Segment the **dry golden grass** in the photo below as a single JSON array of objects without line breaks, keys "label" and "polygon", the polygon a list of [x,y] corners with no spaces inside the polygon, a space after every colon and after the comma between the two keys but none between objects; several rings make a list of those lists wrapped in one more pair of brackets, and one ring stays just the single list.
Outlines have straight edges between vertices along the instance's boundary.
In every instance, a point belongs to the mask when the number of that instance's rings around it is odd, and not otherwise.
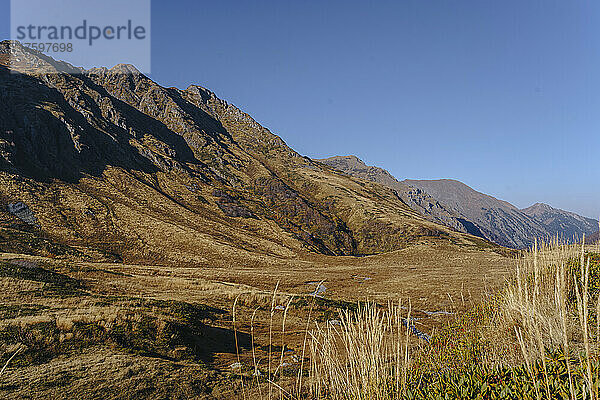
[{"label": "dry golden grass", "polygon": [[[462,313],[449,322],[448,328],[460,331],[457,336],[447,330],[434,331],[431,345],[417,340],[406,322],[415,320],[411,304],[389,303],[380,306],[375,303],[365,303],[356,310],[341,311],[335,320],[316,321],[309,311],[307,318],[302,359],[306,356],[307,376],[299,373],[292,379],[284,380],[270,369],[277,357],[269,353],[261,360],[253,356],[253,371],[263,370],[263,378],[254,375],[243,391],[245,398],[325,399],[332,400],[438,398],[434,393],[469,393],[477,393],[484,398],[511,389],[515,398],[598,398],[599,377],[600,323],[597,317],[600,305],[596,281],[599,271],[591,267],[591,252],[599,251],[598,246],[565,245],[556,242],[541,243],[514,260],[516,269],[503,288],[473,302],[465,308],[474,307],[474,311]],[[450,344],[442,338],[448,334],[462,342],[467,335],[475,341],[458,349],[443,348],[432,351],[437,343]],[[273,340],[273,301],[270,314],[269,347]],[[464,365],[448,364],[448,356],[463,359]],[[285,316],[281,330],[281,345],[285,343]],[[481,317],[473,319],[462,317],[474,312]],[[447,354],[435,356],[435,351]]]},{"label": "dry golden grass", "polygon": [[[418,245],[393,253],[363,257],[329,257],[306,254],[293,259],[266,258],[222,267],[201,268],[53,260],[44,257],[0,253],[0,261],[9,262],[23,260],[81,282],[84,288],[80,294],[63,296],[45,294],[52,284],[13,277],[0,277],[4,297],[2,301],[5,306],[17,310],[0,323],[1,327],[16,326],[26,329],[36,329],[46,323],[58,328],[57,347],[77,343],[80,326],[99,327],[110,332],[111,324],[120,323],[137,315],[158,315],[162,311],[143,302],[168,301],[208,304],[225,312],[215,320],[206,322],[212,327],[233,334],[232,305],[236,299],[236,327],[239,339],[242,344],[249,333],[253,334],[253,345],[241,344],[239,354],[233,349],[214,349],[207,366],[225,376],[234,372],[230,366],[240,360],[250,380],[243,388],[250,399],[271,394],[271,398],[280,398],[282,393],[304,393],[307,387],[307,377],[298,378],[298,371],[310,369],[311,340],[308,329],[316,323],[324,327],[328,320],[339,319],[337,309],[347,307],[358,300],[372,300],[385,305],[389,299],[415,297],[414,315],[424,316],[419,310],[438,311],[462,305],[462,299],[477,299],[486,287],[498,287],[509,270],[510,260],[492,251],[441,245]],[[86,372],[73,371],[79,360],[88,366],[77,351],[68,355],[69,363],[57,364],[54,358],[39,365],[23,364],[25,351],[17,355],[4,372],[4,382],[18,382],[10,393],[41,398],[49,394],[42,384],[64,368],[70,368],[65,372],[91,384],[95,380]],[[324,299],[315,299],[316,304],[308,297],[321,279],[327,287]],[[0,348],[3,363],[17,350],[12,343]],[[111,357],[122,353],[114,349],[90,347],[91,351]],[[238,395],[230,393],[222,398],[242,396],[241,381],[236,378],[233,386]],[[431,317],[419,328],[427,330],[437,323]],[[58,386],[73,394],[73,384],[66,381]],[[30,374],[32,385],[20,378],[21,374]],[[153,374],[142,369],[136,379]],[[266,380],[267,375],[274,377],[272,387]],[[261,376],[253,376],[255,369],[261,370]],[[275,296],[272,290],[281,281]],[[143,362],[148,369],[154,364]],[[90,393],[98,393],[89,387]]]},{"label": "dry golden grass", "polygon": [[[586,258],[581,265],[581,246],[541,245],[517,259],[505,258],[495,253],[449,246],[415,246],[394,253],[365,257],[308,257],[282,262],[271,259],[259,277],[255,267],[241,265],[231,268],[192,268],[102,263],[50,261],[42,257],[3,254],[4,261],[29,260],[55,272],[82,281],[86,290],[78,295],[41,297],[37,293],[51,284],[8,277],[0,278],[8,294],[3,303],[10,307],[25,304],[49,307],[27,315],[17,314],[1,322],[3,327],[16,324],[26,329],[45,323],[55,324],[60,334],[60,343],[68,343],[78,337],[79,326],[97,326],[110,330],[113,324],[138,323],[148,316],[159,316],[163,311],[153,301],[178,301],[208,304],[224,311],[223,316],[207,323],[214,328],[231,332],[233,348],[214,351],[208,365],[220,373],[218,380],[231,380],[235,393],[223,394],[222,398],[269,398],[388,399],[403,398],[405,391],[414,389],[419,376],[431,379],[430,371],[439,371],[438,363],[452,369],[449,356],[479,365],[494,365],[513,368],[522,364],[532,372],[547,350],[555,349],[581,355],[581,363],[569,365],[576,387],[580,366],[594,377],[597,343],[596,295],[589,290],[590,281]],[[40,365],[23,365],[20,352],[4,371],[3,379],[18,381],[22,395],[25,381],[17,376],[25,371],[49,379],[57,365],[55,359]],[[450,352],[439,338],[456,327],[470,330],[475,342],[457,352],[484,349],[484,354]],[[491,305],[489,294],[493,294],[494,312],[476,320],[460,320],[474,306],[484,301]],[[426,345],[407,330],[405,320],[413,321],[418,328],[432,335],[432,345]],[[322,279],[327,287],[324,300],[309,295]],[[452,310],[456,316],[429,316],[424,311]],[[19,348],[2,346],[2,364]],[[118,355],[118,351],[93,347],[95,354]],[[348,306],[358,299],[371,301],[357,309]],[[68,356],[74,365],[84,354],[74,353]],[[411,299],[411,305],[393,303],[400,298]],[[572,259],[577,259],[577,277],[573,275]],[[158,368],[154,362],[144,362],[147,368]],[[242,365],[239,372],[230,366],[238,362]],[[179,354],[180,350],[171,347],[168,354]],[[463,341],[461,332],[451,339]],[[93,382],[86,373],[80,378]],[[38,386],[38,394],[49,393]],[[248,334],[252,341],[244,343]]]},{"label": "dry golden grass", "polygon": [[[508,386],[513,385],[518,393],[540,399],[554,397],[561,386],[560,397],[597,399],[600,380],[598,374],[598,358],[600,346],[600,323],[597,316],[600,309],[597,287],[592,290],[590,270],[590,258],[584,245],[564,245],[555,242],[536,246],[516,260],[518,267],[504,289],[496,294],[493,303],[497,310],[488,311],[484,326],[462,326],[481,335],[481,347],[487,354],[455,370],[457,374],[453,379],[453,372],[435,364],[438,360],[418,358],[422,348],[411,346],[407,328],[402,329],[401,318],[403,309],[392,307],[380,310],[373,306],[361,308],[357,313],[342,313],[339,326],[316,327],[311,333],[311,365],[310,394],[313,399],[373,399],[430,398],[422,392],[407,391],[406,382],[417,379],[423,368],[412,361],[414,357],[427,364],[426,369],[438,370],[445,377],[438,380],[436,390],[454,390],[457,385],[469,386],[463,382],[469,382],[479,390],[487,384],[486,380],[477,381],[481,375],[493,378],[495,371],[512,371],[512,380]],[[557,361],[552,354],[568,355],[569,362]]]},{"label": "dry golden grass", "polygon": [[354,313],[345,312],[340,316],[339,325],[326,324],[325,326],[317,326],[310,334],[311,362],[309,388],[311,398],[348,399],[396,399],[405,389],[409,360],[409,330],[402,325],[403,317],[410,321],[410,309],[406,312],[398,305],[393,305],[382,311],[373,304],[367,304]]},{"label": "dry golden grass", "polygon": [[561,245],[557,243],[537,245],[522,258],[518,260],[518,264],[515,277],[509,281],[504,297],[505,316],[507,323],[515,326],[521,337],[528,341],[526,348],[538,352],[547,346],[560,347],[572,336],[571,330],[578,326],[573,319],[572,311],[567,308],[569,301],[569,286],[574,285],[579,288],[568,265],[569,261],[582,257],[581,265],[585,265],[583,250],[574,245]]}]

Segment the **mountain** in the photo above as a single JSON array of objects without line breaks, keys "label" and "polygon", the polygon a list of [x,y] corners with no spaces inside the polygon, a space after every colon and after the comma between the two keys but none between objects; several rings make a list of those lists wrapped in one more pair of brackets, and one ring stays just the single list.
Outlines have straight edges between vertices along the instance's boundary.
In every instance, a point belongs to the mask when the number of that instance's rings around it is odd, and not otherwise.
[{"label": "mountain", "polygon": [[385,185],[404,189],[408,186],[401,183],[385,169],[374,166],[368,166],[359,158],[353,155],[347,156],[335,156],[328,158],[315,160],[331,166],[352,176],[359,177],[363,179],[379,183]]},{"label": "mountain", "polygon": [[593,219],[580,216],[574,213],[554,208],[546,204],[541,203],[537,203],[529,207],[521,210],[524,213],[540,223],[544,226],[550,235],[562,237],[566,239],[580,239],[584,234],[589,235],[595,233],[598,229],[598,220]]},{"label": "mountain", "polygon": [[460,215],[472,222],[482,231],[487,239],[507,247],[522,248],[532,245],[536,238],[541,239],[548,236],[548,232],[542,224],[533,218],[522,212],[518,208],[511,204],[488,195],[478,192],[461,182],[449,179],[441,179],[439,180],[404,180],[405,183],[423,190],[452,209]]},{"label": "mountain", "polygon": [[484,238],[485,237],[478,227],[419,188],[408,185],[399,181],[386,170],[375,166],[368,166],[356,156],[351,155],[349,156],[336,156],[324,159],[316,160],[350,175],[356,177],[385,185],[395,190],[400,199],[412,209],[418,212],[429,220],[448,226],[458,231],[467,233]]},{"label": "mountain", "polygon": [[72,398],[217,398],[260,398],[268,389],[262,381],[245,392],[239,376],[269,374],[264,361],[272,359],[268,321],[285,320],[285,368],[277,382],[292,390],[295,373],[305,364],[303,333],[310,318],[325,322],[367,297],[380,304],[409,298],[415,317],[430,319],[426,328],[446,317],[437,310],[459,309],[454,300],[467,294],[475,300],[503,285],[516,253],[482,239],[430,221],[404,203],[396,190],[384,185],[352,176],[300,155],[243,111],[196,84],[184,89],[162,87],[129,65],[83,70],[54,60],[14,42],[0,42],[0,277],[4,294],[0,307],[0,363],[4,366],[0,398]]},{"label": "mountain", "polygon": [[318,160],[350,175],[380,183],[395,190],[404,203],[428,219],[448,226],[456,230],[473,234],[507,247],[522,248],[531,245],[535,239],[548,236],[547,232],[541,224],[512,205],[476,191],[461,182],[450,180],[429,181],[421,180],[407,180],[400,182],[387,171],[381,168],[369,166],[355,156],[338,156],[320,160]]},{"label": "mountain", "polygon": [[348,176],[299,154],[247,114],[203,87],[193,85],[184,90],[162,87],[129,65],[84,70],[59,62],[15,42],[0,42],[0,204],[4,210],[3,235],[9,238],[23,234],[14,218],[28,226],[28,238],[74,249],[92,249],[87,253],[134,262],[207,264],[260,263],[267,257],[295,257],[306,252],[327,255],[364,255],[394,251],[419,243],[451,243],[479,247],[481,240],[428,221],[401,200],[390,187]]},{"label": "mountain", "polygon": [[574,213],[556,209],[541,203],[522,210],[507,202],[476,191],[459,181],[446,179],[440,180],[407,180],[400,182],[385,169],[367,165],[356,156],[337,156],[319,160],[317,160],[350,175],[385,185],[393,189],[403,202],[429,220],[445,225],[461,232],[466,232],[508,247],[519,248],[528,247],[537,239],[559,236],[568,239],[595,232],[598,227],[597,221],[580,216]]},{"label": "mountain", "polygon": [[553,208],[545,204],[538,203],[528,208],[521,210],[509,203],[476,191],[464,184],[455,180],[443,179],[441,180],[406,180],[405,183],[422,189],[457,212],[477,225],[484,233],[486,238],[490,240],[505,246],[518,248],[530,246],[536,238],[543,239],[558,236],[569,241],[593,232],[598,228],[595,220],[583,217],[571,212]]},{"label": "mountain", "polygon": [[600,239],[600,232],[597,231],[589,236],[586,240],[587,243],[598,243]]}]

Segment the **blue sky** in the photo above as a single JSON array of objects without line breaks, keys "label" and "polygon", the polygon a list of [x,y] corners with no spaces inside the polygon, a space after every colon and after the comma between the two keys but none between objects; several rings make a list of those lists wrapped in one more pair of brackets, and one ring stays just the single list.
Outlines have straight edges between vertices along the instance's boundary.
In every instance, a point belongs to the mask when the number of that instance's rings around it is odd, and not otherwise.
[{"label": "blue sky", "polygon": [[[600,216],[600,2],[583,1],[485,1],[295,1],[152,1],[152,78],[163,85],[184,88],[193,83],[206,86],[222,98],[239,106],[301,153],[316,158],[354,153],[366,162],[386,168],[398,178],[453,178],[523,208],[538,201],[593,217]],[[8,13],[0,13],[0,38],[8,37]],[[0,0],[0,5],[6,10],[8,1]]]}]

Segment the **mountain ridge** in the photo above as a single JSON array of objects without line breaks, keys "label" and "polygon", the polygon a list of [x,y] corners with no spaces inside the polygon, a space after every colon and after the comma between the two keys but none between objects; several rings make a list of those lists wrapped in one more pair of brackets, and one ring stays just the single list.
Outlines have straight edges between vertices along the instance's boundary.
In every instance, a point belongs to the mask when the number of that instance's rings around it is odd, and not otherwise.
[{"label": "mountain ridge", "polygon": [[366,255],[398,250],[420,242],[435,241],[480,246],[479,240],[428,221],[401,201],[389,187],[351,178],[300,155],[246,113],[201,86],[191,85],[186,89],[164,88],[142,74],[132,72],[129,66],[83,70],[58,62],[14,42],[1,42],[0,52],[0,198],[5,204],[21,202],[30,208],[39,222],[41,231],[55,241],[73,246],[91,246],[108,251],[130,261],[207,263],[224,262],[219,254],[226,254],[243,262],[269,255],[292,257],[307,251],[327,255]]},{"label": "mountain ridge", "polygon": [[450,227],[460,232],[468,233],[476,236],[484,238],[483,233],[474,225],[420,189],[406,184],[399,181],[385,169],[373,166],[368,166],[356,156],[351,155],[349,156],[336,156],[325,159],[319,159],[315,160],[354,176],[388,186],[395,190],[400,199],[408,206],[433,222],[439,223]]},{"label": "mountain ridge", "polygon": [[537,203],[524,209],[520,210],[543,224],[552,236],[559,236],[566,240],[579,241],[585,233],[587,235],[594,233],[598,228],[598,220],[581,216],[575,213],[556,208],[544,203]]},{"label": "mountain ridge", "polygon": [[[368,166],[356,156],[336,156],[318,160],[351,175],[379,182],[395,189],[407,204],[430,220],[444,224],[454,229],[471,233],[507,247],[522,248],[531,246],[536,239],[548,239],[557,235],[566,240],[574,240],[592,232],[597,224],[594,220],[540,203],[522,210],[508,202],[477,191],[455,179],[421,180],[408,179],[400,181],[383,168]],[[417,190],[416,196],[406,196],[412,190]],[[434,202],[438,210],[437,215],[432,211]],[[426,202],[429,206],[419,207],[418,203]]]}]

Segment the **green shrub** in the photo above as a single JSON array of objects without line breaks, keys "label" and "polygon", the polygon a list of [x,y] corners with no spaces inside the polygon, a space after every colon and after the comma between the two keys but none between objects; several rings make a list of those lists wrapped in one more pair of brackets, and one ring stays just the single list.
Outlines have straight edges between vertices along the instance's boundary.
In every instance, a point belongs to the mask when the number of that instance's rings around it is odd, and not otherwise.
[{"label": "green shrub", "polygon": [[[480,365],[469,365],[463,370],[448,370],[436,373],[416,374],[411,374],[407,389],[403,399],[455,399],[459,398],[468,399],[570,399],[570,386],[566,358],[559,353],[547,355],[545,370],[542,361],[534,362],[529,369],[526,365],[511,367],[495,367]],[[571,359],[573,391],[578,399],[583,397],[588,390],[586,382],[586,372],[584,366],[576,359]],[[592,365],[592,376],[597,377],[600,370],[600,364],[596,360]]]}]

